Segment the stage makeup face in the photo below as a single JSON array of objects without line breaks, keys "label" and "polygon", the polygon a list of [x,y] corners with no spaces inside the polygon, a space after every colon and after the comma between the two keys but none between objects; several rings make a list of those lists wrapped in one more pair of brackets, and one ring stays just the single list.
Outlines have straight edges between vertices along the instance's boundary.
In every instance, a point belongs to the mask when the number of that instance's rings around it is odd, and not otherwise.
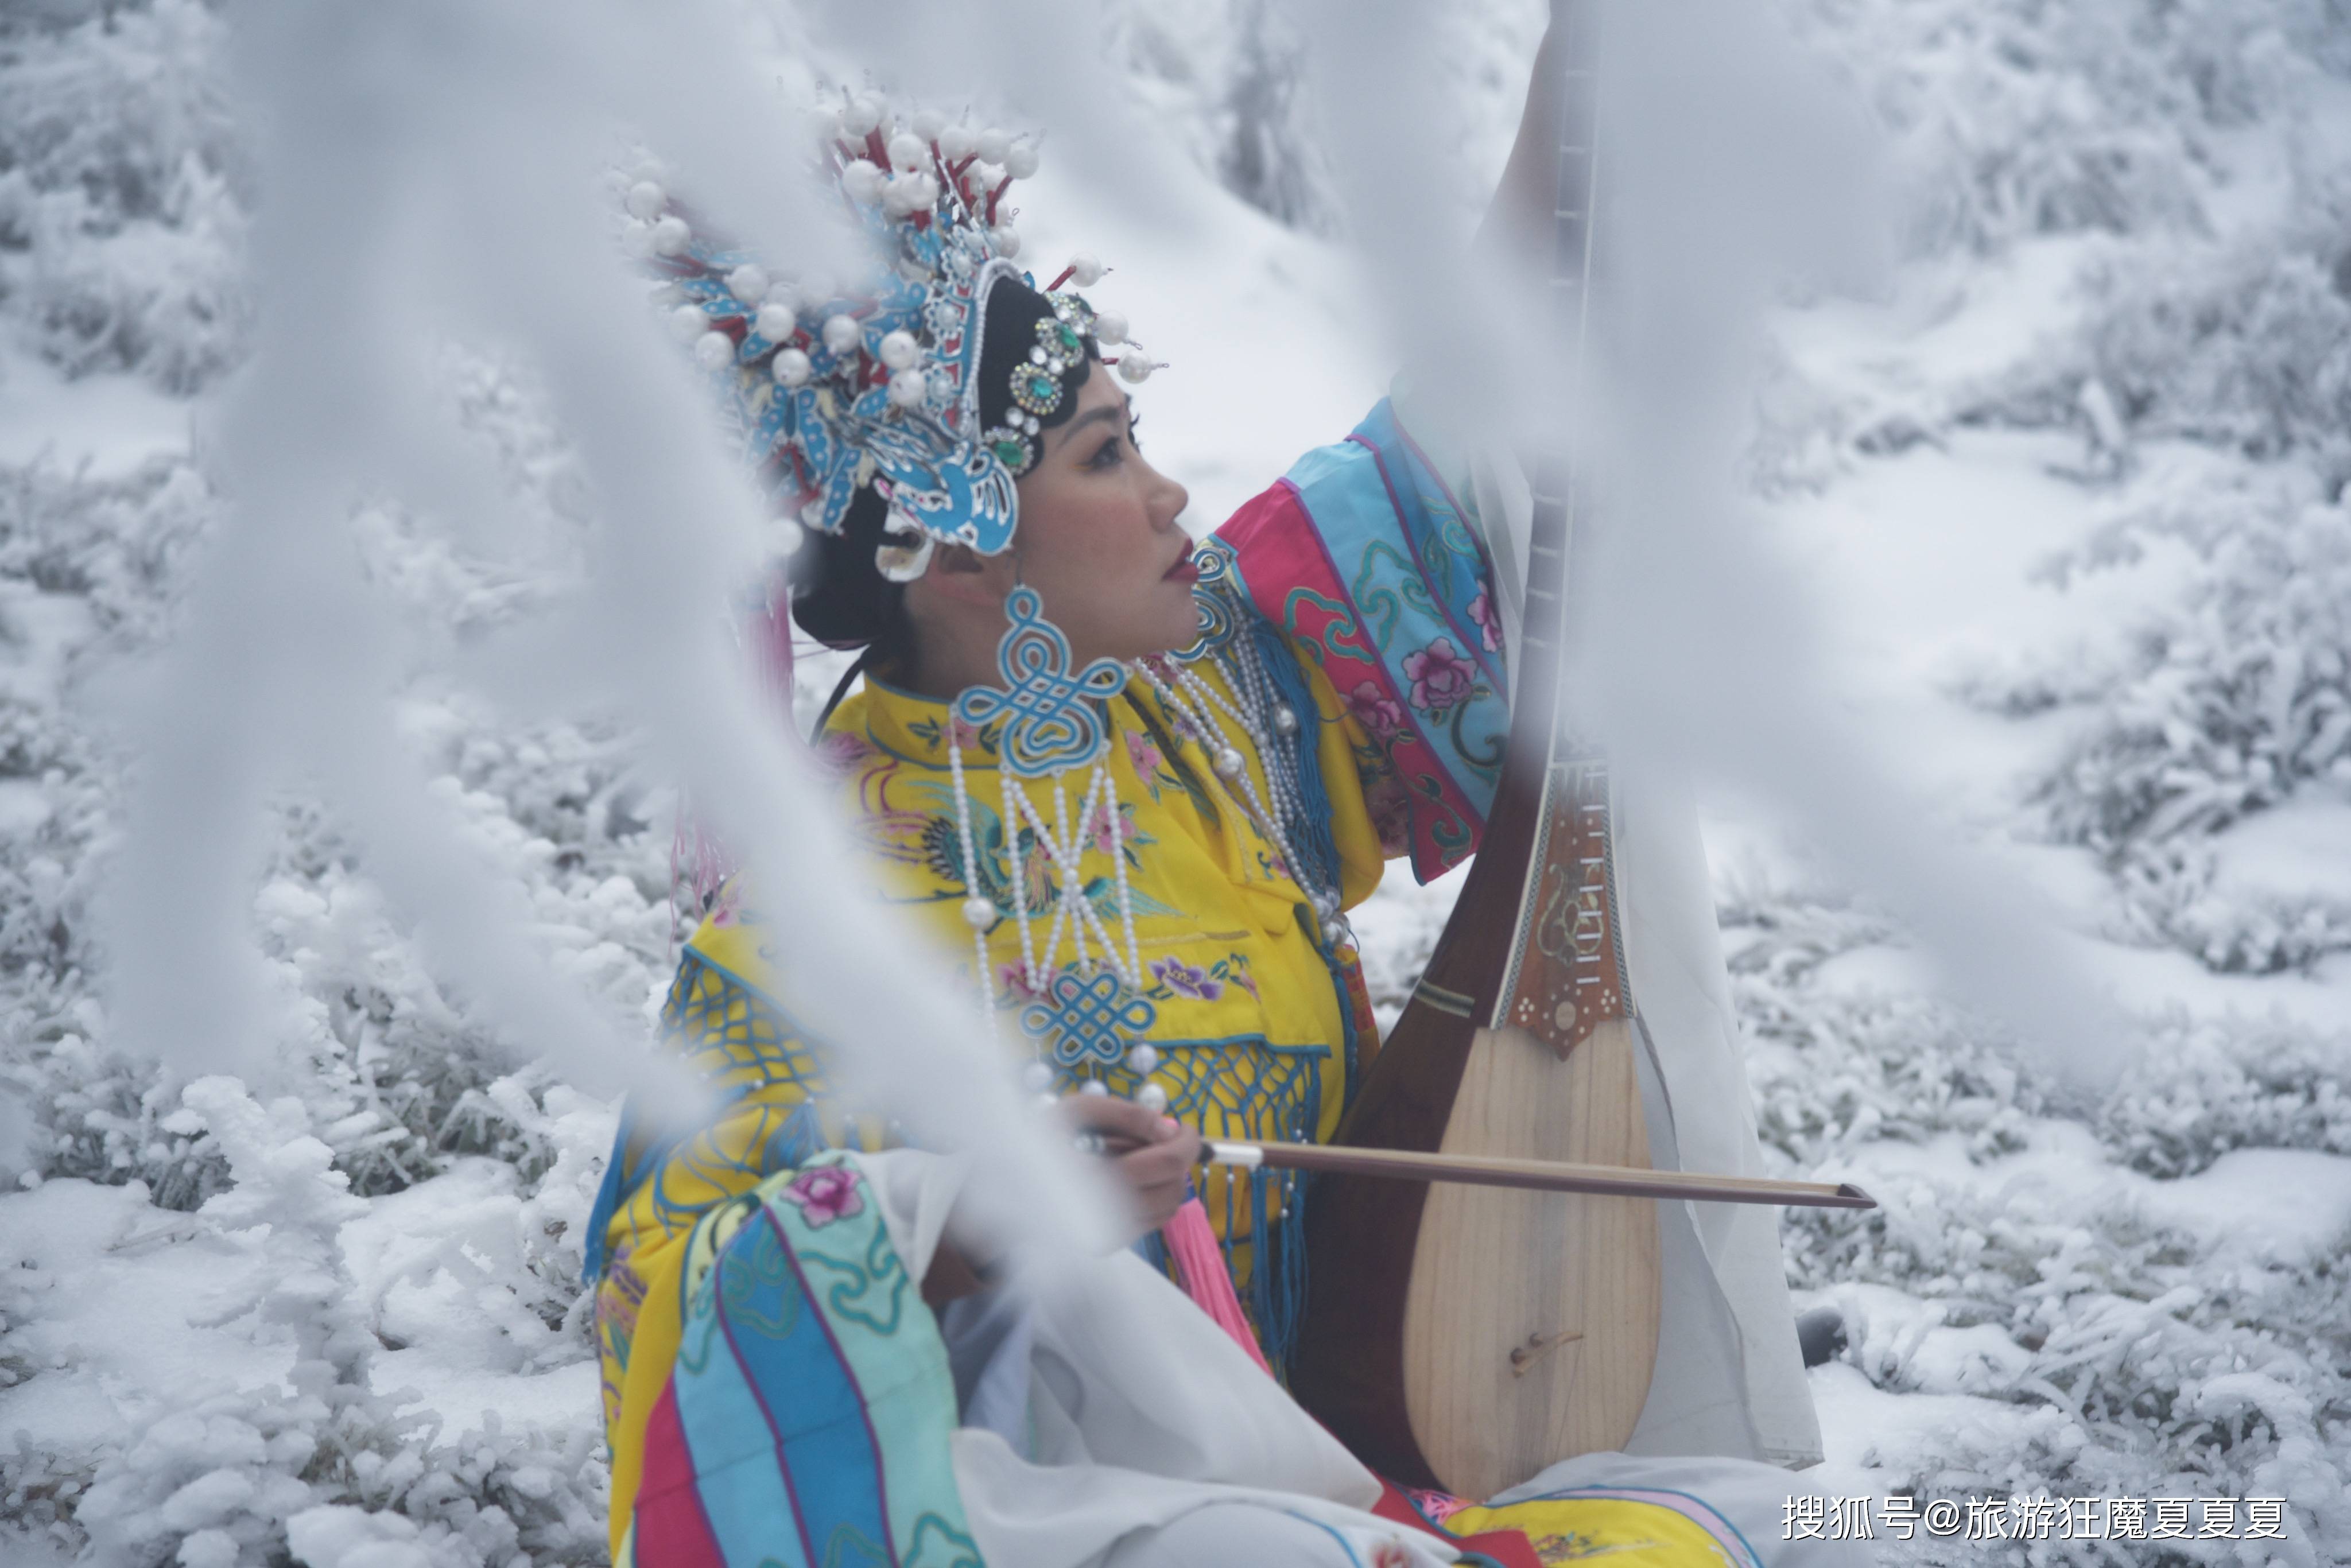
[{"label": "stage makeup face", "polygon": [[[1151,466],[1136,443],[1131,405],[1107,366],[1096,362],[1070,420],[1046,431],[1038,465],[1018,481],[1019,528],[1011,549],[992,558],[952,547],[940,550],[925,579],[909,589],[908,605],[928,669],[918,684],[949,695],[946,669],[987,664],[1002,627],[1002,602],[1017,581],[1038,591],[1045,614],[1068,635],[1076,664],[1102,656],[1124,661],[1185,647],[1198,634],[1190,538],[1177,522],[1189,499],[1184,486]],[[972,642],[971,610],[985,612],[984,647],[949,652],[943,643]]]}]

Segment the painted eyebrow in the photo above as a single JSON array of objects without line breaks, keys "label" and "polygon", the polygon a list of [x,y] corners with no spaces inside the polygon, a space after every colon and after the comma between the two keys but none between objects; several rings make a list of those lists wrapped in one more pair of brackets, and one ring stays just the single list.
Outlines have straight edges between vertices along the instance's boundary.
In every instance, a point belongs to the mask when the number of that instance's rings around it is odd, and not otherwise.
[{"label": "painted eyebrow", "polygon": [[1123,396],[1117,403],[1099,405],[1093,409],[1079,415],[1059,432],[1059,440],[1053,444],[1058,447],[1067,446],[1084,427],[1098,422],[1114,421],[1123,427],[1127,420],[1130,405]]}]

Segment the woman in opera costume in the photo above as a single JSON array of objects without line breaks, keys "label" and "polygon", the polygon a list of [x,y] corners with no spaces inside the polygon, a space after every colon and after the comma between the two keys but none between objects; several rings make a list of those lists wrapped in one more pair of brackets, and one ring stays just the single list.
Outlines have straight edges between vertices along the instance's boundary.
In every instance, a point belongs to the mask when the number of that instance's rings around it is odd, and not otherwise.
[{"label": "woman in opera costume", "polygon": [[[699,1132],[656,1140],[624,1125],[591,1228],[616,1562],[643,1568],[900,1563],[934,1568],[1615,1561],[1662,1565],[1831,1561],[1847,1546],[1780,1541],[1787,1474],[1813,1434],[1804,1404],[1788,1442],[1756,1441],[1761,1404],[1804,1400],[1800,1373],[1730,1372],[1742,1441],[1659,1450],[1742,1458],[1583,1456],[1487,1504],[1400,1490],[1365,1470],[1282,1392],[1304,1297],[1303,1193],[1291,1174],[1196,1166],[1203,1137],[1327,1141],[1378,1040],[1346,916],[1399,855],[1426,881],[1474,850],[1508,732],[1507,637],[1468,472],[1384,401],[1344,442],[1316,450],[1199,545],[1179,525],[1186,493],[1142,455],[1126,392],[1154,368],[1124,327],[1061,286],[1095,280],[1083,258],[1043,289],[1013,265],[996,201],[1029,155],[922,115],[897,126],[869,99],[852,99],[823,156],[874,255],[867,278],[816,298],[698,233],[652,183],[630,193],[639,235],[777,506],[806,526],[791,612],[808,635],[863,653],[815,741],[871,858],[874,888],[936,934],[1037,1092],[1118,1176],[1141,1239],[1050,1302],[1018,1302],[956,1245],[945,1161],[895,1148],[827,1097],[821,1060],[764,962],[755,894],[714,880],[666,1002],[669,1044],[717,1086],[722,1107]],[[1771,1280],[1760,1303],[1794,1362],[1783,1287]],[[1734,1076],[1734,1135],[1754,1138]],[[1718,1246],[1705,1289],[1730,1282]]]}]

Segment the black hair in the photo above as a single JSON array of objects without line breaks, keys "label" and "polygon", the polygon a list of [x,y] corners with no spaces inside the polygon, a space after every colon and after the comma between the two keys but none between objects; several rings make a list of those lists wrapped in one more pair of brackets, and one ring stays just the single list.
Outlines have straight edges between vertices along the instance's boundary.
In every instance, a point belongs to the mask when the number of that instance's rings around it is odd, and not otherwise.
[{"label": "black hair", "polygon": [[[914,653],[913,628],[904,609],[904,586],[883,578],[874,559],[888,521],[888,503],[870,486],[857,492],[839,533],[815,536],[795,559],[793,615],[801,631],[833,648],[864,650],[853,670],[903,671]],[[993,284],[984,308],[982,350],[977,369],[979,432],[1003,426],[1011,410],[1011,371],[1037,343],[1036,324],[1054,314],[1045,295],[1008,277]],[[1061,372],[1062,395],[1050,413],[1039,416],[1040,434],[1071,419],[1098,352],[1088,336],[1085,358]]]}]

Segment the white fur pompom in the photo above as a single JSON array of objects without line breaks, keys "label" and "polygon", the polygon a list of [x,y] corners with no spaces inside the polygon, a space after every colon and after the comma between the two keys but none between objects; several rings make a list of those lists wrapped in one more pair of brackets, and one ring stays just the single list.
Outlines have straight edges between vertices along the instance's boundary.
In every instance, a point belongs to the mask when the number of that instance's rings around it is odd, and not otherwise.
[{"label": "white fur pompom", "polygon": [[666,256],[676,256],[685,249],[692,237],[690,228],[684,220],[673,214],[663,217],[653,225],[652,234],[652,248],[655,254]]},{"label": "white fur pompom", "polygon": [[893,176],[883,185],[883,204],[884,211],[893,214],[904,214],[925,210],[935,204],[938,194],[937,182],[928,172],[912,172]]},{"label": "white fur pompom", "polygon": [[796,314],[789,304],[771,300],[758,307],[755,319],[755,329],[759,336],[771,341],[779,341],[791,336],[797,329]]},{"label": "white fur pompom", "polygon": [[656,182],[645,179],[630,187],[625,199],[626,209],[633,217],[649,222],[656,218],[666,205],[667,196],[664,187]]},{"label": "white fur pompom", "polygon": [[705,370],[716,371],[731,363],[735,356],[735,343],[727,334],[715,329],[704,333],[695,340],[694,349],[696,361]]},{"label": "white fur pompom", "polygon": [[755,263],[745,263],[728,273],[727,283],[730,293],[739,301],[747,305],[758,305],[768,294],[770,281],[766,270]]},{"label": "white fur pompom", "polygon": [[980,160],[992,164],[1004,164],[1011,144],[1009,134],[1000,129],[989,126],[979,132],[974,145]]},{"label": "white fur pompom", "polygon": [[851,161],[840,174],[842,191],[852,200],[868,205],[882,200],[884,178],[882,169],[871,161],[862,158]]}]

